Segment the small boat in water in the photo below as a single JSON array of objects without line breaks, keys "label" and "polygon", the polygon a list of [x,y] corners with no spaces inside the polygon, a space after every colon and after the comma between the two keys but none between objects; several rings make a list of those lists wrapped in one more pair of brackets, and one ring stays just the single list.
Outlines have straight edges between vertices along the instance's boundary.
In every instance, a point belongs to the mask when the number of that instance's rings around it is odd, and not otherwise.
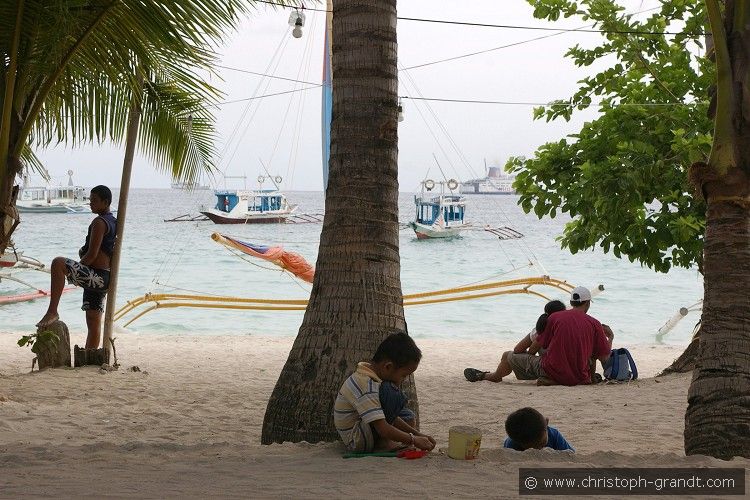
[{"label": "small boat in water", "polygon": [[[459,183],[453,179],[443,182],[438,182],[428,179],[421,182],[421,194],[415,196],[416,217],[409,225],[415,232],[418,239],[448,238],[458,236],[462,230],[472,226],[464,221],[465,211],[465,198],[452,192],[459,188]],[[441,191],[436,195],[430,193],[437,185]],[[446,187],[451,194],[445,193]]]},{"label": "small boat in water", "polygon": [[83,187],[74,185],[72,178],[73,171],[68,170],[69,181],[67,186],[53,186],[48,183],[44,186],[29,186],[28,176],[24,176],[22,185],[19,190],[19,194],[16,203],[16,207],[20,213],[90,213],[90,206],[88,202],[88,191]]},{"label": "small boat in water", "polygon": [[212,186],[201,184],[197,181],[187,182],[189,181],[176,181],[171,183],[171,189],[189,191],[210,190]]},{"label": "small boat in water", "polygon": [[199,212],[217,224],[283,223],[295,212],[298,206],[289,204],[285,195],[278,190],[278,185],[281,181],[281,177],[277,176],[272,180],[275,185],[275,189],[262,189],[262,184],[265,179],[263,175],[258,177],[260,187],[256,190],[216,190],[214,193],[217,199],[217,204],[212,208],[206,209]]}]

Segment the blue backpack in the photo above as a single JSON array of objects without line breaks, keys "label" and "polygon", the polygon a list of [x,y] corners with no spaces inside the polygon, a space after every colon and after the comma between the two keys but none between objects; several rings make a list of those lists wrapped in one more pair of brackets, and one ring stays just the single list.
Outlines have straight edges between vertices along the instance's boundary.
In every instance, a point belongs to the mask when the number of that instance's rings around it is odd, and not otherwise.
[{"label": "blue backpack", "polygon": [[608,380],[623,381],[636,380],[638,377],[637,367],[629,351],[625,348],[612,349],[610,356],[603,365],[604,369],[604,378]]}]

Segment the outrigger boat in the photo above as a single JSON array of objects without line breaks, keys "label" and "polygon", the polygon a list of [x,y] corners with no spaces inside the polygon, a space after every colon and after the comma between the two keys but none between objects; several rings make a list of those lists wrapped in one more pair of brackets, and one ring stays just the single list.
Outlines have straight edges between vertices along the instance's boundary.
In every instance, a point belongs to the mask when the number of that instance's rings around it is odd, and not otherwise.
[{"label": "outrigger boat", "polygon": [[[42,272],[49,273],[49,269],[42,263],[39,260],[24,256],[23,252],[13,251],[8,253],[0,254],[0,283],[4,280],[13,281],[31,289],[28,293],[0,296],[0,305],[29,301],[49,296],[49,292],[45,290],[39,289],[27,282],[13,275],[13,271],[28,270],[34,270]],[[73,290],[74,288],[64,288],[63,293]]]},{"label": "outrigger boat", "polygon": [[266,177],[260,175],[258,179],[260,186],[258,190],[216,190],[217,203],[213,208],[202,210],[201,213],[217,224],[282,223],[292,216],[298,205],[289,204],[285,195],[279,191],[278,185],[282,179],[279,175],[272,179],[276,187],[275,189],[261,189]]},{"label": "outrigger boat", "polygon": [[[458,182],[453,179],[438,182],[428,179],[421,182],[421,195],[415,195],[416,217],[409,225],[415,232],[418,239],[448,238],[458,236],[461,231],[472,226],[464,221],[465,211],[465,198],[452,192],[458,188]],[[440,192],[437,196],[429,194],[436,186],[440,186]],[[452,193],[445,194],[445,187]]]},{"label": "outrigger boat", "polygon": [[74,185],[72,179],[73,170],[68,170],[69,181],[67,186],[52,186],[48,184],[44,186],[28,186],[28,176],[23,176],[23,182],[16,203],[17,210],[22,213],[90,213],[90,207],[88,203],[88,193],[84,187]]}]

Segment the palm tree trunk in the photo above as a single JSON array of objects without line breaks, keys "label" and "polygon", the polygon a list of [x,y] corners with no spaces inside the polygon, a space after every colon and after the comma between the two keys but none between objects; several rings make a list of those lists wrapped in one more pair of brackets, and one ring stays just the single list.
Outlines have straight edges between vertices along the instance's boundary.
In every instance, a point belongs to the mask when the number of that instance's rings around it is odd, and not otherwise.
[{"label": "palm tree trunk", "polygon": [[109,353],[112,347],[113,321],[116,305],[116,297],[119,278],[120,260],[123,242],[129,192],[133,161],[142,111],[142,90],[144,83],[144,75],[139,71],[137,82],[133,95],[129,114],[124,161],[119,194],[117,220],[117,238],[115,242],[111,263],[110,279],[106,307],[102,345]]},{"label": "palm tree trunk", "polygon": [[[11,166],[13,162],[10,158],[8,161],[8,168],[0,180],[0,254],[1,256],[10,244],[12,235],[16,228],[20,222],[20,217],[15,205],[19,190],[19,186],[15,185],[16,169]],[[12,159],[19,163],[19,159]]]},{"label": "palm tree trunk", "polygon": [[[397,148],[397,85],[396,0],[359,1],[355,0],[334,0],[332,61],[333,79],[333,109],[329,179],[326,194],[326,209],[313,287],[302,325],[267,406],[262,433],[262,443],[306,440],[310,442],[338,440],[332,417],[334,399],[340,386],[359,361],[369,360],[382,339],[392,332],[406,331],[400,278],[398,211]],[[411,379],[405,388],[415,410],[418,406]]]},{"label": "palm tree trunk", "polygon": [[[698,359],[689,391],[685,427],[685,454],[703,454],[725,459],[737,456],[750,457],[750,306],[747,289],[750,281],[750,203],[743,204],[721,201],[712,203],[709,195],[704,251],[705,273],[705,289]],[[741,178],[746,193],[750,193],[750,177],[735,168],[733,177]],[[717,185],[712,190],[717,197]]]}]

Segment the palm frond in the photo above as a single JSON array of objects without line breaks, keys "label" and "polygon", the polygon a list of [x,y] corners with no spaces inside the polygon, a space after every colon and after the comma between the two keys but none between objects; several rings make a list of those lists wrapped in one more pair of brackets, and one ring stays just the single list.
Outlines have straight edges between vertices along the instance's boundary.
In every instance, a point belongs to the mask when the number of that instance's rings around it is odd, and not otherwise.
[{"label": "palm frond", "polygon": [[[149,76],[144,101],[140,146],[162,169],[170,171],[177,178],[192,179],[200,171],[210,168],[213,155],[214,119],[210,109],[219,94],[198,75],[210,73],[216,55],[214,51],[222,36],[236,25],[239,16],[252,6],[252,2],[236,0],[168,0],[137,2],[125,2],[114,0],[26,0],[16,90],[14,94],[14,114],[20,118],[21,135],[14,149],[22,152],[29,144],[40,148],[56,141],[76,145],[87,142],[123,141],[128,111],[137,80],[136,68],[146,68]],[[0,2],[0,56],[5,57],[8,51],[11,26],[9,18],[14,2]]]},{"label": "palm frond", "polygon": [[46,181],[50,181],[49,173],[39,158],[38,158],[32,149],[28,145],[22,149],[21,159],[26,169],[37,173]]}]

